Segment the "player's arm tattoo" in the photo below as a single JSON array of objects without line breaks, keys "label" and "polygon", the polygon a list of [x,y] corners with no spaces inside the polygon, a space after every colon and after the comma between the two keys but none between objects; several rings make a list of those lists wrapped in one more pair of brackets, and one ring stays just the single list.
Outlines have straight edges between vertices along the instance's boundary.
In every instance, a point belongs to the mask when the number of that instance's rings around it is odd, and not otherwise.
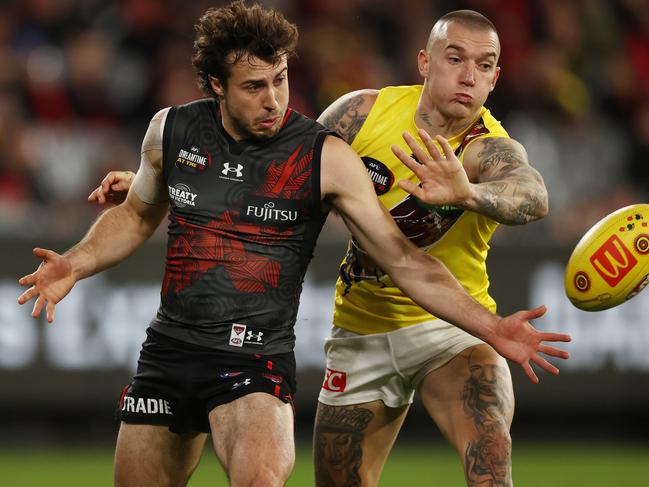
[{"label": "player's arm tattoo", "polygon": [[348,144],[352,143],[367,118],[369,112],[367,95],[361,93],[341,98],[328,107],[318,119],[321,124],[340,135]]},{"label": "player's arm tattoo", "polygon": [[476,207],[477,211],[501,223],[512,225],[521,225],[542,218],[547,213],[548,203],[547,191],[541,176],[536,170],[529,165],[525,152],[519,145],[510,139],[496,137],[483,139],[482,146],[477,155],[478,165],[479,183],[476,187],[477,196]]},{"label": "player's arm tattoo", "polygon": [[465,411],[475,425],[477,436],[474,440],[469,442],[465,451],[464,462],[465,476],[468,486],[511,486],[511,442],[507,418],[513,414],[513,397],[509,385],[508,372],[504,367],[490,364],[469,364],[470,376],[465,384],[462,396]]},{"label": "player's arm tattoo", "polygon": [[354,406],[346,406],[334,407],[319,403],[316,418],[314,437],[314,451],[316,487],[357,487],[361,485],[360,469],[363,459],[362,443],[365,430],[374,416],[373,412],[365,408]]}]

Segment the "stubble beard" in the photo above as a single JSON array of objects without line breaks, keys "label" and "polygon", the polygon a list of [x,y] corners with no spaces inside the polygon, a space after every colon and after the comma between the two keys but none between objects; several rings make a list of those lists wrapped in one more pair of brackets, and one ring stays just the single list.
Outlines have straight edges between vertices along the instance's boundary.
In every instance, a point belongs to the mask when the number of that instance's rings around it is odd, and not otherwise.
[{"label": "stubble beard", "polygon": [[240,118],[231,113],[230,112],[229,117],[235,131],[243,140],[247,140],[253,142],[264,142],[276,135],[279,130],[279,126],[275,126],[271,129],[259,132],[260,131],[253,131],[249,123],[248,124]]}]

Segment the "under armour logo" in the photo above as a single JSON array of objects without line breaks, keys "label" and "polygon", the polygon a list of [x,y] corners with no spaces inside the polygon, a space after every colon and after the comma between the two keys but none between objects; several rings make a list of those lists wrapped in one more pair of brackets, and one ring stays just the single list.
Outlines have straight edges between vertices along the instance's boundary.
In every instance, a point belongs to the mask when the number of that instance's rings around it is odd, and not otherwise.
[{"label": "under armour logo", "polygon": [[246,338],[246,342],[253,341],[253,337],[256,342],[261,342],[262,340],[263,332],[255,333],[251,331],[248,331],[247,334]]},{"label": "under armour logo", "polygon": [[224,168],[221,172],[222,174],[227,176],[230,173],[236,173],[236,177],[242,177],[243,175],[242,171],[243,167],[241,164],[237,164],[236,167],[231,167],[230,163],[228,162],[227,162],[223,164]]},{"label": "under armour logo", "polygon": [[232,387],[232,390],[242,386],[246,386],[250,385],[251,381],[251,379],[250,378],[246,378],[244,381],[235,383]]}]

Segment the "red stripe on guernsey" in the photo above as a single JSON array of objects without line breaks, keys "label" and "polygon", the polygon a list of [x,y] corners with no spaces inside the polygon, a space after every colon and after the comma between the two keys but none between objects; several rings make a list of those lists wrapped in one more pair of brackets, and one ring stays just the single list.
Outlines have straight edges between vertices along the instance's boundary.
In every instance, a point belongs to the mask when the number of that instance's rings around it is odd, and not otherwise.
[{"label": "red stripe on guernsey", "polygon": [[274,395],[277,397],[281,396],[280,395],[280,387],[279,385],[275,385],[274,391]]},{"label": "red stripe on guernsey", "polygon": [[279,128],[283,127],[285,123],[286,123],[292,112],[292,110],[289,106],[281,123],[281,127]]},{"label": "red stripe on guernsey", "polygon": [[272,189],[270,193],[277,195],[282,191],[287,182],[293,175],[296,164],[297,157],[303,148],[303,144],[301,144],[289,157],[283,165],[282,173]]},{"label": "red stripe on guernsey", "polygon": [[482,118],[477,121],[468,133],[454,152],[458,158],[470,141],[471,141],[477,137],[490,133],[486,127]]},{"label": "red stripe on guernsey", "polygon": [[255,358],[259,359],[260,357],[261,359],[261,355],[259,354],[255,354],[255,356],[254,354]]},{"label": "red stripe on guernsey", "polygon": [[273,362],[269,360],[267,363],[267,368],[268,370],[272,370],[273,368]]}]

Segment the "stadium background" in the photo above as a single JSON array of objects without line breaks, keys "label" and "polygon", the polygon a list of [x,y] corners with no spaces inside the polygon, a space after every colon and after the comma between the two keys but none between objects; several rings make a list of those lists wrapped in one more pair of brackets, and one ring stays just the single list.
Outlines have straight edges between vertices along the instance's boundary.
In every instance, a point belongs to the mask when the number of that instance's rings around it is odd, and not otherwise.
[{"label": "stadium background", "polygon": [[[278,8],[301,29],[299,57],[290,64],[291,106],[313,117],[339,95],[354,89],[419,83],[415,54],[424,43],[434,19],[455,8],[472,8],[486,14],[497,26],[503,47],[502,76],[487,105],[513,136],[526,145],[532,164],[542,172],[550,192],[551,212],[545,220],[519,228],[501,228],[494,239],[489,260],[493,293],[503,313],[544,303],[551,307],[547,316],[536,323],[539,328],[561,329],[572,334],[571,357],[559,378],[545,377],[534,387],[514,368],[517,411],[512,431],[516,442],[596,443],[612,454],[624,445],[645,450],[649,444],[649,330],[645,293],[615,310],[593,314],[576,311],[563,296],[562,272],[572,247],[588,227],[613,209],[649,199],[649,13],[646,0],[477,0],[473,1],[375,0],[277,0],[262,3]],[[30,249],[37,245],[63,251],[80,238],[100,210],[85,198],[109,168],[137,169],[140,142],[151,116],[160,108],[200,97],[190,62],[193,22],[206,8],[223,2],[164,0],[20,0],[0,3],[0,452],[59,451],[69,445],[111,446],[117,428],[111,417],[117,396],[132,374],[144,330],[157,305],[164,250],[164,227],[131,259],[101,276],[81,282],[58,309],[54,326],[29,317],[30,307],[19,308],[17,278],[37,266]],[[339,219],[330,216],[308,276],[297,326],[299,377],[297,431],[299,441],[308,442],[323,363],[322,339],[328,332],[337,264],[344,251],[346,233]],[[416,404],[397,446],[442,444],[440,436]],[[626,485],[622,468],[617,484]]]}]

